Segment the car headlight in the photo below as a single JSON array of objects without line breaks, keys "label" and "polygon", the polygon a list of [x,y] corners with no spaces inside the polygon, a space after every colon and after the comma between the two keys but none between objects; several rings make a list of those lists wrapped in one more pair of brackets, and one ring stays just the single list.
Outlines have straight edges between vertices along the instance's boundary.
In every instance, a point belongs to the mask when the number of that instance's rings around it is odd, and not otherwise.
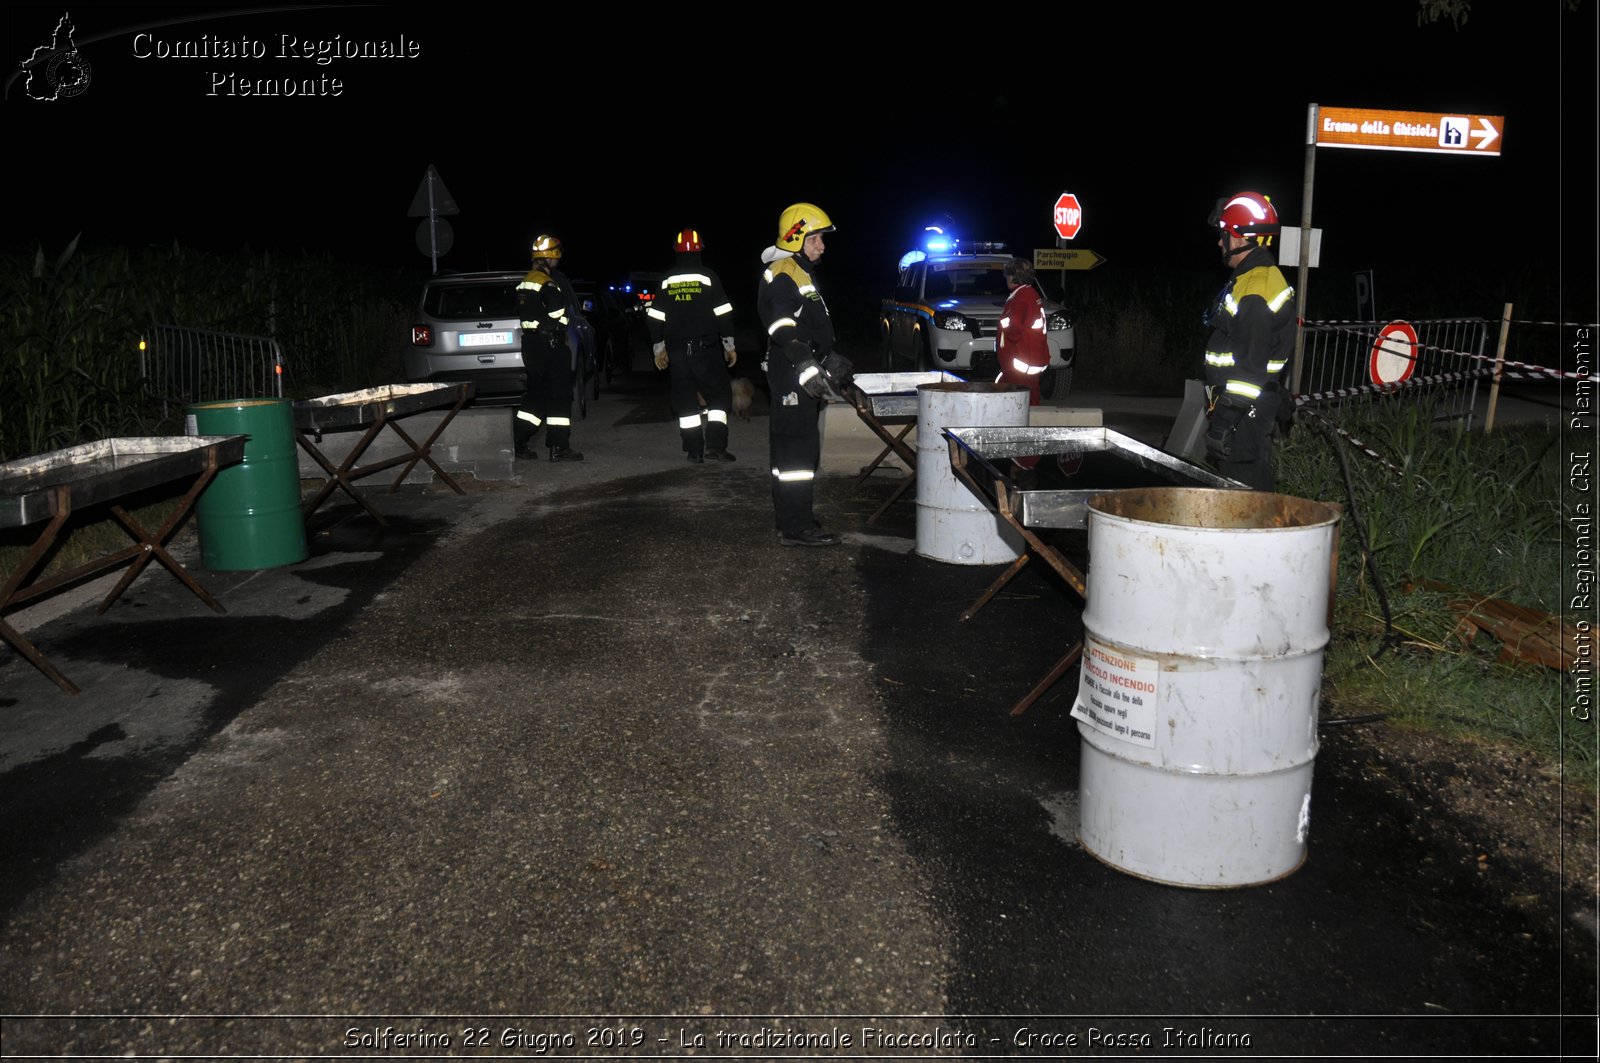
[{"label": "car headlight", "polygon": [[1065,311],[1054,311],[1047,317],[1047,330],[1052,332],[1069,330],[1074,326],[1071,318]]},{"label": "car headlight", "polygon": [[966,331],[968,327],[967,322],[962,314],[952,311],[938,311],[933,316],[933,322],[935,327],[942,330],[959,331]]}]

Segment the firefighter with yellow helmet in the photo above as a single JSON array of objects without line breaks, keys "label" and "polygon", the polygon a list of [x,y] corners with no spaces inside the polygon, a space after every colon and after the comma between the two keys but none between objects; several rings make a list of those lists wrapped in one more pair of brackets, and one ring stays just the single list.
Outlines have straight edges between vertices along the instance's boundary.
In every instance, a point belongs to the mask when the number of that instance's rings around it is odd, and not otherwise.
[{"label": "firefighter with yellow helmet", "polygon": [[1218,200],[1208,222],[1218,233],[1218,245],[1232,274],[1205,319],[1211,331],[1205,354],[1207,391],[1210,402],[1208,430],[1205,439],[1208,458],[1220,474],[1262,491],[1274,491],[1275,481],[1271,461],[1272,431],[1284,403],[1293,401],[1282,389],[1282,376],[1293,354],[1297,324],[1294,292],[1278,266],[1270,244],[1281,229],[1279,216],[1269,197],[1249,190]]},{"label": "firefighter with yellow helmet", "polygon": [[789,206],[780,214],[777,241],[762,254],[766,267],[759,288],[758,313],[769,339],[765,364],[771,396],[769,445],[773,496],[779,543],[786,546],[826,546],[839,544],[839,535],[824,531],[813,516],[814,484],[820,461],[820,412],[830,385],[841,385],[848,377],[849,363],[834,351],[834,325],[812,275],[825,249],[824,235],[836,229],[828,215],[814,204],[801,202]]},{"label": "firefighter with yellow helmet", "polygon": [[[689,462],[734,461],[736,457],[727,450],[732,389],[729,371],[737,359],[733,325],[733,307],[717,274],[702,262],[703,245],[699,231],[685,228],[676,235],[674,269],[663,277],[657,295],[645,313],[657,370],[669,369],[671,402]],[[703,416],[699,399],[706,403]]]},{"label": "firefighter with yellow helmet", "polygon": [[568,344],[568,328],[573,311],[572,290],[558,267],[562,252],[561,242],[553,236],[540,234],[531,246],[532,267],[516,288],[522,332],[522,352],[527,385],[514,422],[516,450],[520,456],[533,456],[533,437],[543,427],[551,462],[582,461],[583,455],[570,447],[573,388],[572,354]]}]

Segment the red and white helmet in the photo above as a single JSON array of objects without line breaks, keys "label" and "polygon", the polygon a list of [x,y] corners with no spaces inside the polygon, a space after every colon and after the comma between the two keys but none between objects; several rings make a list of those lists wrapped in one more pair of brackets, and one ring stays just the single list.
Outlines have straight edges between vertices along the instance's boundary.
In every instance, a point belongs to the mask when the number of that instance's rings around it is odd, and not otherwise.
[{"label": "red and white helmet", "polygon": [[1279,216],[1269,197],[1253,191],[1242,191],[1218,201],[1209,220],[1209,224],[1233,235],[1250,238],[1257,244],[1265,246],[1271,243],[1271,237],[1282,231]]},{"label": "red and white helmet", "polygon": [[675,244],[675,251],[681,253],[702,251],[702,243],[698,231],[693,229],[684,229],[677,234]]}]

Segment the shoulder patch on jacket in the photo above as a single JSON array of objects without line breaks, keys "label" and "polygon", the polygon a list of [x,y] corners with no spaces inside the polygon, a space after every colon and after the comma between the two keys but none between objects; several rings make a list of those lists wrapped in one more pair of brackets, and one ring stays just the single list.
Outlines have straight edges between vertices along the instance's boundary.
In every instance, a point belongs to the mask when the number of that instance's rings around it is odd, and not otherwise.
[{"label": "shoulder patch on jacket", "polygon": [[549,283],[551,279],[550,275],[539,269],[535,269],[528,271],[523,282],[541,285]]},{"label": "shoulder patch on jacket", "polygon": [[769,266],[769,271],[773,278],[782,275],[787,275],[798,288],[811,283],[810,275],[796,263],[793,257],[787,257]]},{"label": "shoulder patch on jacket", "polygon": [[1292,292],[1292,288],[1279,268],[1274,266],[1259,266],[1244,273],[1236,281],[1231,292],[1236,302],[1253,295],[1261,297],[1271,305],[1277,306],[1281,305],[1280,300],[1285,292]]}]

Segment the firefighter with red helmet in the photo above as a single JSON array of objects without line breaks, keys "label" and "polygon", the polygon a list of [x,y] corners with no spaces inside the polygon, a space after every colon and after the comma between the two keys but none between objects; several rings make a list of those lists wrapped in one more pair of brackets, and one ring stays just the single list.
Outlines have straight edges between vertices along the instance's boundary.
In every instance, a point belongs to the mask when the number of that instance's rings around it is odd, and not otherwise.
[{"label": "firefighter with red helmet", "polygon": [[1210,401],[1206,454],[1219,473],[1261,491],[1272,491],[1275,487],[1271,458],[1272,432],[1282,404],[1293,400],[1284,390],[1283,374],[1293,354],[1297,325],[1294,290],[1278,267],[1270,244],[1281,228],[1278,212],[1268,197],[1248,190],[1218,201],[1208,222],[1218,233],[1218,245],[1232,274],[1205,318],[1211,332],[1205,352],[1207,390]]},{"label": "firefighter with red helmet", "polygon": [[1030,389],[1030,407],[1041,404],[1040,388],[1042,375],[1050,363],[1046,318],[1032,262],[1024,258],[1012,258],[1003,266],[1003,275],[1010,291],[998,322],[997,353],[1001,370],[995,382],[1020,384]]},{"label": "firefighter with red helmet", "polygon": [[[729,373],[737,358],[733,327],[733,308],[716,273],[702,263],[702,238],[697,230],[685,229],[676,234],[674,270],[665,275],[645,316],[657,370],[669,369],[671,402],[689,462],[734,461],[736,457],[727,450],[732,391]],[[703,416],[699,399],[706,403]]]},{"label": "firefighter with red helmet", "polygon": [[551,462],[582,461],[584,456],[570,447],[573,388],[572,353],[567,341],[573,303],[570,288],[558,266],[562,253],[561,242],[553,236],[540,234],[531,246],[532,267],[516,288],[522,332],[522,353],[527,385],[514,422],[516,451],[521,456],[533,455],[533,437],[541,427],[546,430],[546,442]]},{"label": "firefighter with red helmet", "polygon": [[758,314],[769,338],[765,367],[771,395],[769,439],[773,498],[779,543],[786,546],[830,546],[840,543],[839,536],[821,529],[813,513],[814,484],[821,457],[820,414],[827,387],[823,364],[834,352],[834,329],[828,310],[812,275],[825,250],[824,235],[836,229],[828,215],[812,203],[794,203],[781,212],[776,243],[763,252],[764,272],[759,287]]}]

